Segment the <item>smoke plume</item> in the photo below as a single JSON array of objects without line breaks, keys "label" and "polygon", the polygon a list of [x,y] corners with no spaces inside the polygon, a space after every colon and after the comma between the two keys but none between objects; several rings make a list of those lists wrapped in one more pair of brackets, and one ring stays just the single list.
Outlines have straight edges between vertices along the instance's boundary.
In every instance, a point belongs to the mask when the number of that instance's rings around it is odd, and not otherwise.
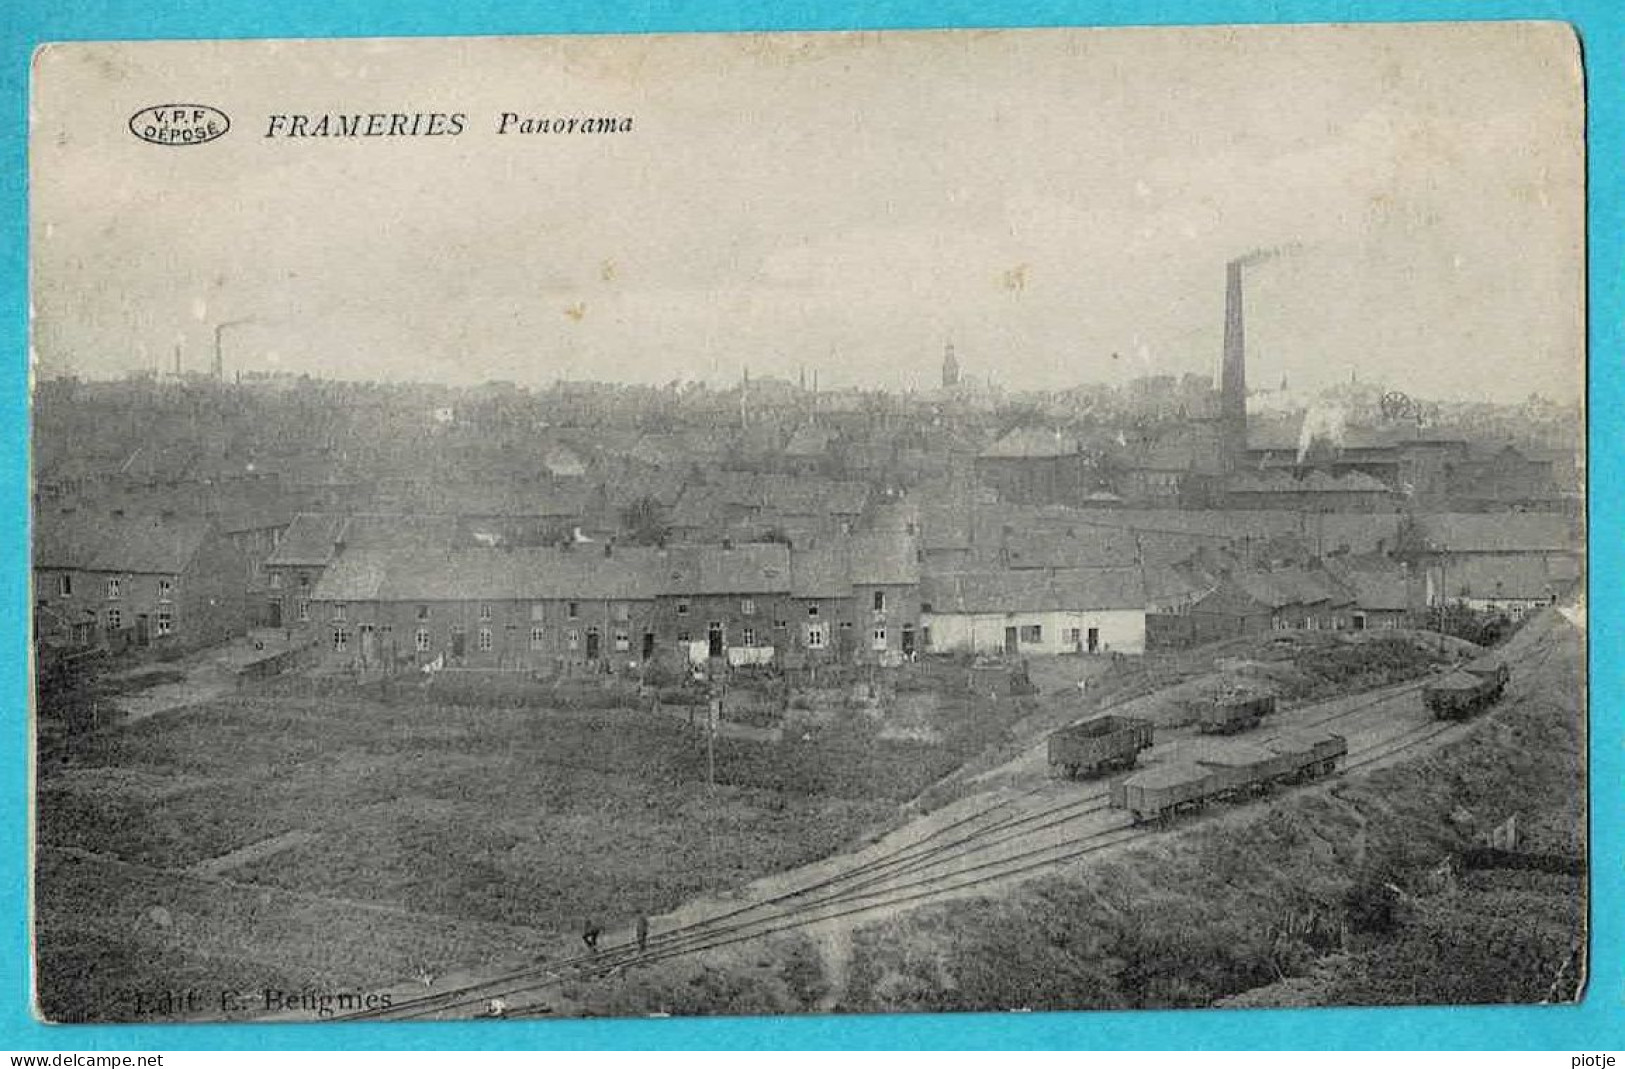
[{"label": "smoke plume", "polygon": [[1297,456],[1297,462],[1301,467],[1315,442],[1325,442],[1335,451],[1341,451],[1344,445],[1346,422],[1346,412],[1341,406],[1316,403],[1305,412],[1300,432]]}]

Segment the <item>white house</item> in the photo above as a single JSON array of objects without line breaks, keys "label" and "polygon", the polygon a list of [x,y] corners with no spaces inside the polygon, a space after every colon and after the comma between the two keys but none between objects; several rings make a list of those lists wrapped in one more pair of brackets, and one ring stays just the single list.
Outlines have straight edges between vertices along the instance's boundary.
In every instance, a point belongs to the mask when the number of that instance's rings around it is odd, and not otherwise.
[{"label": "white house", "polygon": [[940,573],[922,579],[921,627],[926,652],[965,652],[981,654],[1144,653],[1145,643],[1145,597],[1141,569],[1117,567],[1018,571],[987,571]]}]

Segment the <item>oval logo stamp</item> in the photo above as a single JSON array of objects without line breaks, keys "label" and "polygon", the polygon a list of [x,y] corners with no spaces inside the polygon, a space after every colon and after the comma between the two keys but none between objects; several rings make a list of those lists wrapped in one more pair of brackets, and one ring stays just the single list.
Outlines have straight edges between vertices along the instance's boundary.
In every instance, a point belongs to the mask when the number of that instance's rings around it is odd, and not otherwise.
[{"label": "oval logo stamp", "polygon": [[144,108],[132,115],[129,121],[130,131],[140,139],[156,145],[192,145],[205,143],[222,137],[230,128],[230,119],[224,112],[211,106],[194,104],[165,104]]}]

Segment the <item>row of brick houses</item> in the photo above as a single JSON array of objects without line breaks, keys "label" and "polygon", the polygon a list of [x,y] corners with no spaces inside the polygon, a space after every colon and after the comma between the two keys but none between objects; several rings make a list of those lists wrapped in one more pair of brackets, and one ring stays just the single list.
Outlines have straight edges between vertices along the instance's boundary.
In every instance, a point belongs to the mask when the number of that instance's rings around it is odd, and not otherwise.
[{"label": "row of brick houses", "polygon": [[250,556],[210,519],[182,518],[169,514],[135,517],[116,515],[92,517],[75,511],[58,511],[36,517],[34,533],[34,618],[36,639],[47,644],[69,647],[100,646],[115,649],[156,646],[186,649],[219,643],[246,630]]},{"label": "row of brick houses", "polygon": [[619,668],[666,656],[698,662],[720,657],[736,664],[771,662],[778,655],[893,661],[916,654],[919,615],[917,553],[907,535],[859,534],[803,551],[778,543],[629,547],[592,543],[546,547],[430,547],[344,548],[325,561],[308,587],[314,564],[300,563],[291,626],[316,628],[326,650],[366,667],[436,662],[454,665],[536,670],[579,665]]},{"label": "row of brick houses", "polygon": [[36,516],[35,604],[40,641],[63,645],[190,647],[209,645],[256,625],[304,632],[337,658],[372,665],[432,662],[535,669],[575,664],[631,665],[662,656],[743,664],[840,658],[886,663],[930,653],[1131,653],[1274,629],[1360,630],[1405,626],[1447,601],[1515,615],[1559,597],[1580,578],[1579,535],[1563,516],[1531,514],[1281,518],[1272,512],[1206,513],[1123,512],[1114,516],[1053,509],[967,510],[962,548],[934,535],[936,514],[901,501],[868,505],[861,528],[777,541],[718,540],[655,547],[581,539],[543,546],[516,544],[457,514],[300,513],[283,529],[272,516],[137,517],[50,508]]}]

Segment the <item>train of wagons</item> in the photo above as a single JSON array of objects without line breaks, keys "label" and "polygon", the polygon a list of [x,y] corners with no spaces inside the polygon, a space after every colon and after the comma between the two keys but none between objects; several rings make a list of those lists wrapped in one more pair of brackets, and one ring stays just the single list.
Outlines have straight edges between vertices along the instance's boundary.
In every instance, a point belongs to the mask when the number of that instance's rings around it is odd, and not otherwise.
[{"label": "train of wagons", "polygon": [[[1302,783],[1333,773],[1349,751],[1345,736],[1312,728],[1277,736],[1257,745],[1231,739],[1207,739],[1174,762],[1149,768],[1114,783],[1109,794],[1112,807],[1127,811],[1136,822],[1165,822],[1181,812],[1218,802],[1263,795],[1277,786]],[[1134,768],[1140,752],[1153,746],[1155,731],[1152,721],[1109,713],[1061,729],[1050,735],[1048,757],[1053,770],[1069,778]],[[1443,675],[1423,687],[1423,704],[1438,720],[1463,720],[1501,698],[1511,675],[1501,661],[1484,660]],[[1275,710],[1274,696],[1230,693],[1210,699],[1194,718],[1200,734],[1227,735],[1250,729]]]}]

